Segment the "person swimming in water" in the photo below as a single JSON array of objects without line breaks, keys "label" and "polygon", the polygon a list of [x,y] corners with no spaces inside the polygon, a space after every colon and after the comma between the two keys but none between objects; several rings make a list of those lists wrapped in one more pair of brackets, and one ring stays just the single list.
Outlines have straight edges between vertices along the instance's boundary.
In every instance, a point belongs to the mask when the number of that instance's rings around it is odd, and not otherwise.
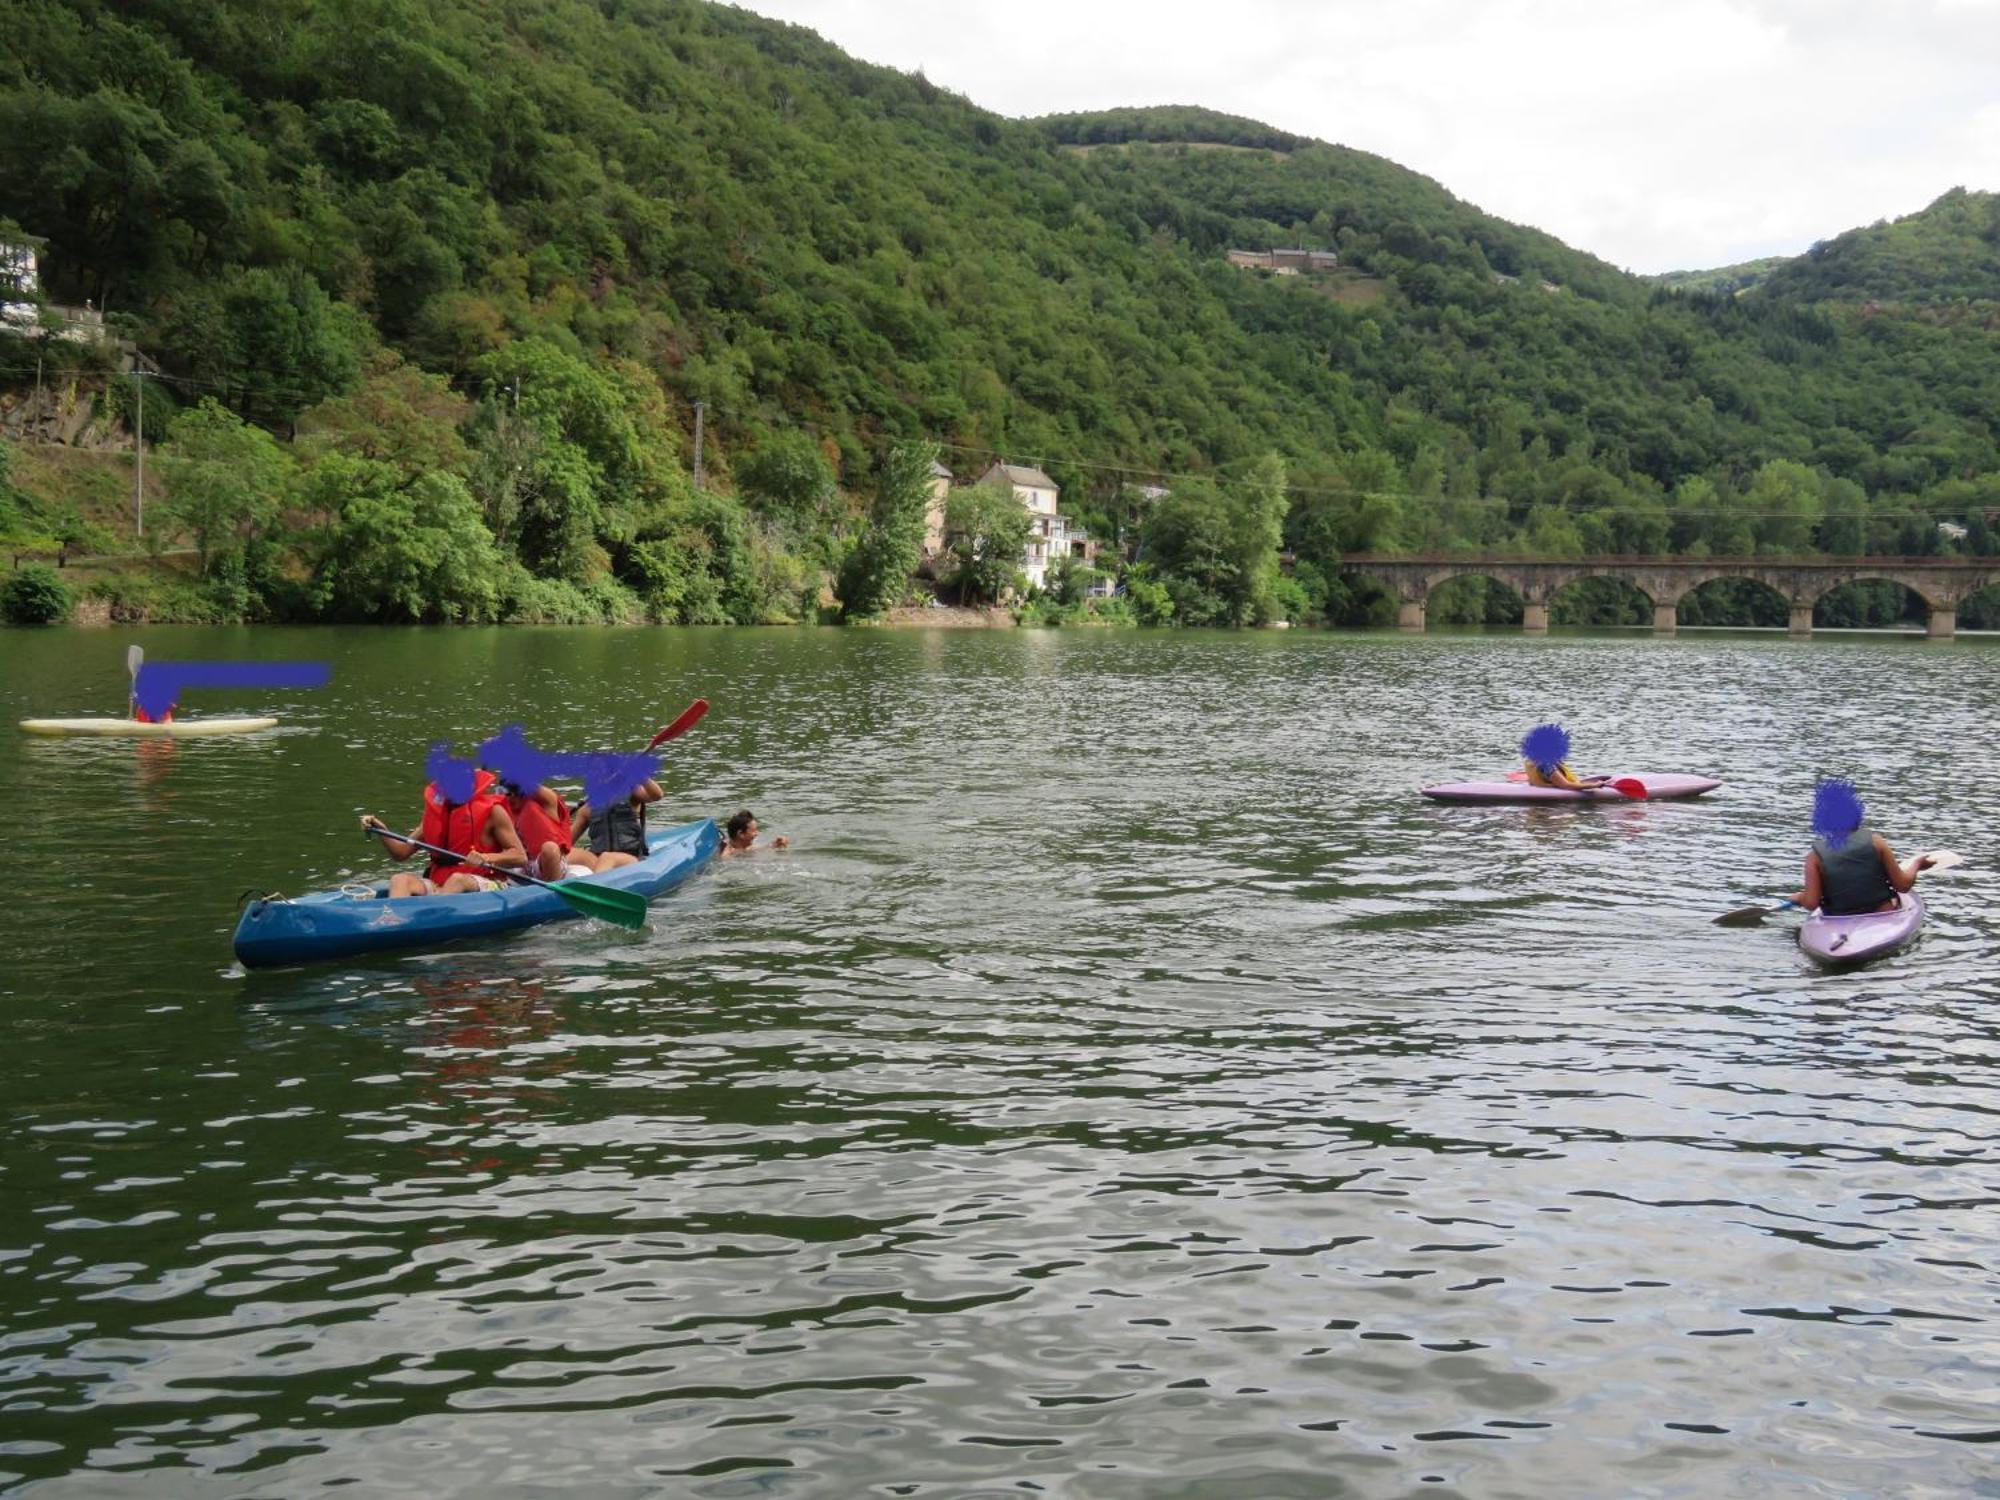
[{"label": "person swimming in water", "polygon": [[[749,853],[758,847],[759,825],[754,813],[747,809],[742,809],[730,817],[725,825],[725,838],[721,852],[722,857]],[[791,840],[785,835],[776,835],[770,843],[761,847],[780,849],[788,847]]]},{"label": "person swimming in water", "polygon": [[1567,763],[1571,737],[1561,724],[1552,722],[1537,725],[1525,734],[1519,744],[1529,785],[1574,790],[1589,790],[1605,786],[1612,779],[1604,776],[1578,777]]},{"label": "person swimming in water", "polygon": [[1863,827],[1866,809],[1851,779],[1836,777],[1821,780],[1816,787],[1812,825],[1816,840],[1804,860],[1804,885],[1790,900],[1807,911],[1818,909],[1827,915],[1846,915],[1895,909],[1900,903],[1900,894],[1912,889],[1920,872],[1933,862],[1928,854],[1900,864],[1884,839]]}]

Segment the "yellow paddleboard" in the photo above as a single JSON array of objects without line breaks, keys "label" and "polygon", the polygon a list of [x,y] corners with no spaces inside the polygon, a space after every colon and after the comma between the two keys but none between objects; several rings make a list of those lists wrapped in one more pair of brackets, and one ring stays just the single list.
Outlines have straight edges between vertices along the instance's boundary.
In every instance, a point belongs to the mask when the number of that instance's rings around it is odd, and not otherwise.
[{"label": "yellow paddleboard", "polygon": [[116,718],[30,719],[20,721],[21,729],[32,734],[48,736],[110,736],[164,738],[197,738],[250,733],[274,727],[278,721],[274,718],[219,718],[158,723]]}]

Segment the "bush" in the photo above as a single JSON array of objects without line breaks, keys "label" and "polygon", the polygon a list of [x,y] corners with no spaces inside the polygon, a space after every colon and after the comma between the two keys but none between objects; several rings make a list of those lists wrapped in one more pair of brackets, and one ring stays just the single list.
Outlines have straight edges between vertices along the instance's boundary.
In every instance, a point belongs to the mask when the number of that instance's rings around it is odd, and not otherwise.
[{"label": "bush", "polygon": [[501,581],[500,618],[509,623],[575,625],[637,623],[645,614],[638,596],[609,577],[600,577],[582,585],[565,580],[535,577],[517,564],[508,569]]},{"label": "bush", "polygon": [[56,623],[67,619],[71,606],[71,591],[47,564],[31,563],[17,570],[0,589],[0,614],[10,623],[20,625],[38,625]]}]

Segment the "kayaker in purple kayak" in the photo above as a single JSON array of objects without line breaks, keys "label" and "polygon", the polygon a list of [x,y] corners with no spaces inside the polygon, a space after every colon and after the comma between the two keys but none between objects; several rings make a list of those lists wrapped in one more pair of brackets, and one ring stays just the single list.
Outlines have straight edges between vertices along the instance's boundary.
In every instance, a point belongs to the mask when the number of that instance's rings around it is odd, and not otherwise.
[{"label": "kayaker in purple kayak", "polygon": [[1891,910],[1898,906],[1898,893],[1912,890],[1920,871],[1930,866],[1930,856],[1921,856],[1905,864],[1899,863],[1885,839],[1864,829],[1865,806],[1852,782],[1845,778],[1822,779],[1816,788],[1812,826],[1816,839],[1804,862],[1804,887],[1790,899],[1799,907],[1835,916]]},{"label": "kayaker in purple kayak", "polygon": [[1565,761],[1570,749],[1570,736],[1561,724],[1552,722],[1537,725],[1525,734],[1519,744],[1529,785],[1577,790],[1586,790],[1605,786],[1612,779],[1605,776],[1578,777]]}]

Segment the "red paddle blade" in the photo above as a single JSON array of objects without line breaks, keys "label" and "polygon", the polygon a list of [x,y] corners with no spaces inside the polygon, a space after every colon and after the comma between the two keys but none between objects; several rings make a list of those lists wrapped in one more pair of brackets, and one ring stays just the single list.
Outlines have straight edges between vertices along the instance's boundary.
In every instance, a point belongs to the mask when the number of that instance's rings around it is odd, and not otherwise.
[{"label": "red paddle blade", "polygon": [[1647,800],[1648,792],[1643,781],[1635,777],[1612,778],[1608,785],[1626,797],[1637,800]]},{"label": "red paddle blade", "polygon": [[671,723],[657,732],[645,748],[649,751],[666,742],[679,737],[696,725],[708,713],[709,705],[707,699],[696,699]]}]

